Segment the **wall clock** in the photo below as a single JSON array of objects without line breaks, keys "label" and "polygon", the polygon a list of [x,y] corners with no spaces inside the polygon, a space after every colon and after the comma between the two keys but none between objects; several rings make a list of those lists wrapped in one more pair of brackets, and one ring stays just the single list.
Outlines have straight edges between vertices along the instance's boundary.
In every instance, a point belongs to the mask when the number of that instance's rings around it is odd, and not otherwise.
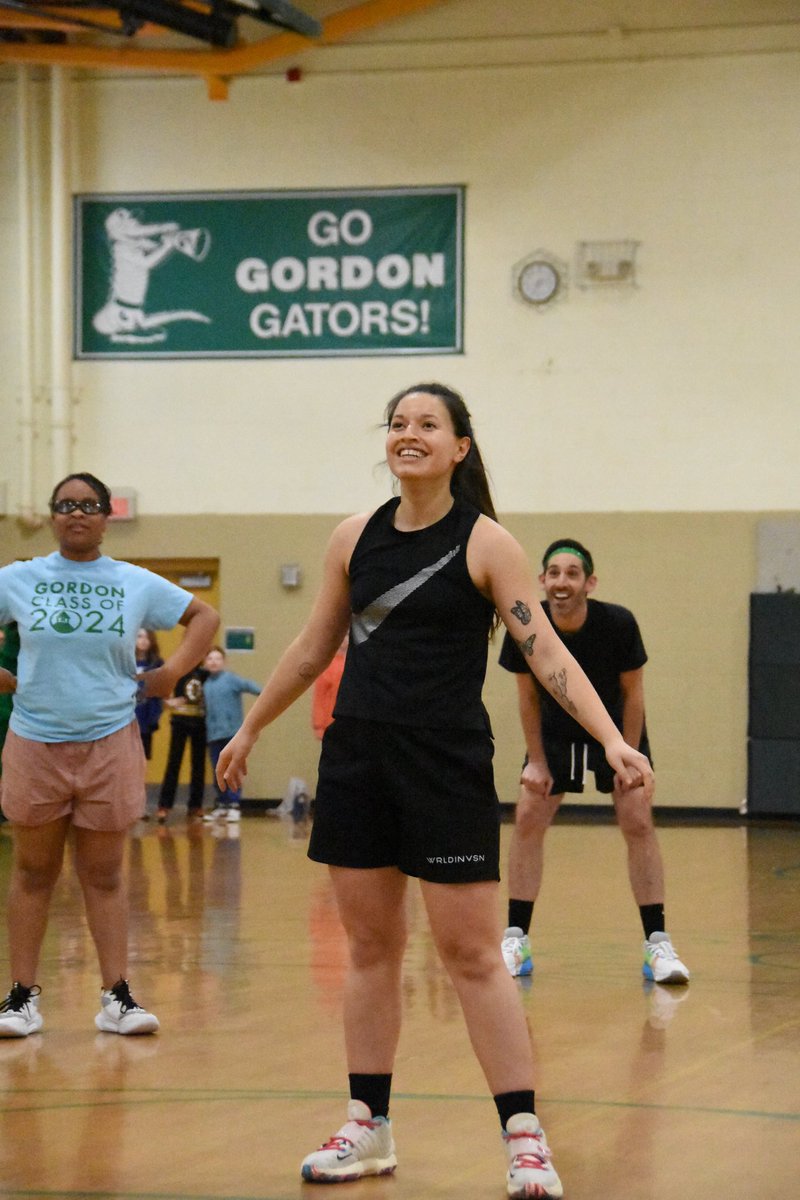
[{"label": "wall clock", "polygon": [[517,284],[521,297],[529,303],[540,305],[545,304],[554,298],[561,285],[561,277],[559,271],[553,263],[545,259],[533,259],[525,264],[518,273]]}]

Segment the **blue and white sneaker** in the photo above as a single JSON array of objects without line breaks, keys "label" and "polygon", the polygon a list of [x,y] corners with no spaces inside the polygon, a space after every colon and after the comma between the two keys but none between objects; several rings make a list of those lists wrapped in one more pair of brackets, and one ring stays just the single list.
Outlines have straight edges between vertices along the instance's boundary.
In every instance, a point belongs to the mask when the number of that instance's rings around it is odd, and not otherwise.
[{"label": "blue and white sneaker", "polygon": [[509,927],[505,931],[501,945],[501,950],[505,964],[512,977],[529,976],[533,973],[533,962],[529,938],[520,927]]},{"label": "blue and white sneaker", "polygon": [[359,1100],[350,1100],[347,1111],[348,1119],[344,1126],[316,1151],[306,1156],[301,1165],[301,1177],[308,1182],[334,1183],[352,1181],[367,1175],[383,1175],[393,1173],[397,1163],[390,1119],[383,1117],[373,1117],[368,1106]]},{"label": "blue and white sneaker", "polygon": [[510,1118],[502,1134],[509,1162],[507,1174],[507,1191],[512,1200],[557,1200],[563,1196],[563,1187],[551,1160],[552,1156],[538,1118],[534,1114],[522,1113]]},{"label": "blue and white sneaker", "polygon": [[214,809],[203,814],[203,820],[206,822],[224,821],[227,817],[228,808],[218,804]]},{"label": "blue and white sneaker", "polygon": [[679,958],[666,932],[654,932],[644,943],[644,961],[642,970],[644,977],[658,984],[687,985],[690,977],[689,970]]}]

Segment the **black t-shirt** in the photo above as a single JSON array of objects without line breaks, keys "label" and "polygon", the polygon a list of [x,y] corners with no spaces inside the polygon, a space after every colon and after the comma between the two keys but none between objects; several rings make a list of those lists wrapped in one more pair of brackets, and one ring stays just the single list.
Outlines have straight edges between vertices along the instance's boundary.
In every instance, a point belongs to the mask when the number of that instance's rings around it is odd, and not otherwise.
[{"label": "black t-shirt", "polygon": [[[563,632],[556,627],[550,614],[548,601],[542,602],[542,606],[557,634],[589,678],[618,728],[622,728],[622,695],[619,678],[621,673],[638,669],[646,663],[647,657],[636,619],[629,610],[621,606],[588,598],[587,617],[582,627],[574,632]],[[568,715],[553,697],[535,680],[540,701],[543,738],[588,742],[594,741],[578,722]],[[506,632],[499,659],[500,666],[519,675],[529,670],[527,663],[510,634]]]},{"label": "black t-shirt", "polygon": [[185,720],[205,721],[205,709],[203,685],[209,675],[208,671],[201,667],[197,667],[179,679],[174,688],[174,698],[182,702],[171,710],[172,719]]}]

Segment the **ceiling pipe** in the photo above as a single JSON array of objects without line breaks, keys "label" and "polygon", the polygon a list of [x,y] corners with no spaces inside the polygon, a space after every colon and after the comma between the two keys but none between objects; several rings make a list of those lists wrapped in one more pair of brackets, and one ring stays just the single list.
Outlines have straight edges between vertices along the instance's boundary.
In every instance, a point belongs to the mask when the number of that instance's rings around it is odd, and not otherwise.
[{"label": "ceiling pipe", "polygon": [[170,3],[165,0],[122,0],[116,5],[123,21],[150,22],[218,47],[230,48],[236,44],[236,27],[234,17],[228,13],[216,11],[213,7],[207,12],[179,3]]},{"label": "ceiling pipe", "polygon": [[72,304],[70,281],[70,246],[71,88],[69,75],[63,67],[53,67],[51,74],[51,369],[51,452],[54,483],[68,474],[71,468],[72,438],[71,364],[71,338],[70,315]]},{"label": "ceiling pipe", "polygon": [[19,296],[20,330],[19,356],[20,368],[20,413],[19,417],[20,471],[18,519],[23,528],[33,530],[40,528],[44,520],[35,511],[34,443],[35,439],[33,344],[34,334],[32,224],[31,86],[30,67],[19,65],[17,69],[17,138],[19,226]]}]

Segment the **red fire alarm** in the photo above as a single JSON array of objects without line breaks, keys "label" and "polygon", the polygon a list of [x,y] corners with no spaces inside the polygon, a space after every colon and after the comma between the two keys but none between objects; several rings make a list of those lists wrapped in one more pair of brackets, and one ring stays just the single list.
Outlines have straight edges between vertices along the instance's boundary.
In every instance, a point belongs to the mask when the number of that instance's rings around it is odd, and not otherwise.
[{"label": "red fire alarm", "polygon": [[113,488],[111,494],[111,512],[109,516],[109,521],[130,521],[135,519],[137,514],[136,491],[130,488]]},{"label": "red fire alarm", "polygon": [[298,82],[302,80],[302,69],[298,66],[292,66],[286,70],[286,80],[289,82]]}]

